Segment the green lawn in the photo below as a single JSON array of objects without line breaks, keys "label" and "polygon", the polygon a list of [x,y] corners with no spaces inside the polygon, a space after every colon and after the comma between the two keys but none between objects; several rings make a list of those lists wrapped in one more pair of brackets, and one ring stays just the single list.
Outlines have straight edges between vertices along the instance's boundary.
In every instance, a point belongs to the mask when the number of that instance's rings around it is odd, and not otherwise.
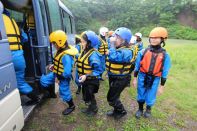
[{"label": "green lawn", "polygon": [[[108,130],[106,131],[124,130],[129,131],[134,130],[138,131],[140,130],[144,131],[161,130],[197,130],[197,82],[197,61],[197,41],[177,40],[167,40],[165,49],[166,48],[171,57],[172,65],[167,82],[165,86],[164,94],[158,97],[156,104],[152,109],[152,113],[153,117],[150,119],[141,118],[143,119],[137,120],[134,116],[136,109],[137,111],[136,95],[136,91],[132,88],[126,88],[121,97],[126,108],[128,112],[127,116],[121,120],[117,121],[106,117],[105,113],[111,108],[108,104],[106,99],[106,95],[108,90],[108,81],[101,82],[99,93],[98,92],[97,97],[99,108],[99,113],[94,117],[88,117],[80,112],[80,108],[84,106],[84,104],[80,97],[75,96],[75,90],[73,82],[72,87],[74,99],[77,107],[74,113],[67,117],[61,115],[61,111],[66,107],[57,99],[49,100],[42,105],[36,109],[35,113],[31,119],[26,123],[24,130],[63,130],[74,130],[78,131],[93,130]],[[145,37],[143,42],[147,43],[147,39]]]}]

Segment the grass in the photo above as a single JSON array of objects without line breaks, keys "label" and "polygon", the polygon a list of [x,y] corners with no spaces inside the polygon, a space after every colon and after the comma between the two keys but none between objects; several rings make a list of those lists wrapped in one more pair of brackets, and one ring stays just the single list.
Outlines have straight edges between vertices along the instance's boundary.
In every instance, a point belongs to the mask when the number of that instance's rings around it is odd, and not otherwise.
[{"label": "grass", "polygon": [[[168,130],[172,131],[181,130],[197,130],[197,87],[196,89],[197,84],[195,83],[197,79],[197,41],[177,40],[173,39],[166,42],[166,48],[168,53],[170,54],[172,65],[165,88],[164,94],[158,97],[155,105],[152,110],[153,117],[150,119],[141,118],[143,119],[137,120],[134,116],[134,114],[137,109],[136,96],[136,91],[132,88],[126,88],[121,97],[122,100],[128,112],[127,116],[121,120],[117,121],[113,119],[106,117],[105,113],[112,108],[107,103],[106,97],[108,89],[108,81],[101,82],[99,92],[97,95],[97,99],[99,107],[99,113],[94,117],[88,117],[81,113],[80,110],[84,106],[83,102],[80,97],[74,97],[74,100],[77,106],[77,107],[74,113],[67,117],[61,115],[61,111],[65,108],[58,99],[50,101],[40,107],[36,110],[34,115],[26,124],[23,130],[67,130],[84,131],[89,130],[96,131],[100,130],[113,131],[120,130],[131,131],[147,131]],[[73,95],[75,96],[76,87],[72,87]],[[147,46],[147,40],[148,39],[144,38],[145,42]],[[56,112],[51,116],[51,111]]]}]

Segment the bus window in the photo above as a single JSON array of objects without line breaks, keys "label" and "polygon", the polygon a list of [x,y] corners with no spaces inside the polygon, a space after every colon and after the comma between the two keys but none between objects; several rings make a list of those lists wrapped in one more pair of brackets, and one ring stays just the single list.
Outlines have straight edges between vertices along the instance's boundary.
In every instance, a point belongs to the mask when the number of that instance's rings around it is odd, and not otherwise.
[{"label": "bus window", "polygon": [[71,22],[70,17],[66,12],[62,11],[63,13],[63,21],[64,29],[67,34],[71,34],[72,32]]},{"label": "bus window", "polygon": [[22,22],[23,20],[23,13],[18,12],[13,10],[7,9],[10,13],[11,18],[12,18],[17,22]]},{"label": "bus window", "polygon": [[60,13],[59,5],[57,0],[46,0],[46,4],[48,13],[49,20],[50,32],[54,32],[53,31],[62,29],[62,25]]},{"label": "bus window", "polygon": [[76,33],[75,30],[76,32],[75,25],[74,18],[71,18],[72,29],[72,33]]},{"label": "bus window", "polygon": [[16,21],[18,26],[20,27],[18,28],[23,28],[24,26],[23,20],[23,16],[24,14],[23,13],[12,10],[8,9],[9,12],[11,17],[12,18]]}]

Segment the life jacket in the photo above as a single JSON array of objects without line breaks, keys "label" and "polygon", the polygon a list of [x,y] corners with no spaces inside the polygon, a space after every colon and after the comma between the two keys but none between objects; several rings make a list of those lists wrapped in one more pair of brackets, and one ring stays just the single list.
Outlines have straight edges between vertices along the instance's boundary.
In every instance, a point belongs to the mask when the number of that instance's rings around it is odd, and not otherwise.
[{"label": "life jacket", "polygon": [[165,53],[166,53],[165,49],[161,48],[157,51],[152,52],[151,48],[147,48],[147,50],[146,48],[141,59],[140,66],[140,71],[144,73],[146,73],[150,75],[161,77],[163,69],[164,62],[165,58]]},{"label": "life jacket", "polygon": [[[124,62],[124,63],[109,61],[108,56],[106,59],[106,69],[107,71],[112,73],[115,74],[130,74],[132,71],[131,66],[132,68],[132,62],[134,61],[133,57],[129,62]],[[133,54],[133,49],[126,47],[122,47],[117,50],[125,49],[128,49],[132,51]]]},{"label": "life jacket", "polygon": [[26,20],[27,26],[29,29],[35,29],[35,25],[34,16],[32,15],[28,15]]},{"label": "life jacket", "polygon": [[22,50],[21,42],[20,37],[20,33],[19,28],[14,19],[12,19],[9,17],[3,14],[1,15],[3,15],[3,19],[5,27],[6,32],[10,47],[10,50]]},{"label": "life jacket", "polygon": [[70,44],[69,47],[69,49],[61,49],[58,51],[57,52],[53,60],[54,64],[53,72],[59,75],[63,75],[62,74],[64,71],[64,67],[62,61],[62,57],[65,55],[71,55],[73,58],[78,52],[78,51],[74,46],[73,48]]},{"label": "life jacket", "polygon": [[135,45],[131,47],[131,49],[133,53],[133,57],[131,61],[131,73],[135,68],[135,63],[139,50],[138,46],[135,46]]},{"label": "life jacket", "polygon": [[132,62],[136,62],[135,61],[137,57],[137,53],[138,55],[139,50],[138,46],[135,45],[131,47],[133,51],[133,55]]},{"label": "life jacket", "polygon": [[98,50],[102,56],[103,55],[104,55],[108,49],[108,44],[103,40],[101,40],[103,39],[99,37],[99,39],[101,43],[101,44]]},{"label": "life jacket", "polygon": [[92,67],[90,65],[88,60],[90,56],[91,56],[94,51],[95,53],[95,50],[94,49],[90,49],[86,54],[82,56],[82,54],[80,54],[80,56],[78,58],[77,62],[78,72],[79,76],[87,74],[91,74],[92,72]]}]

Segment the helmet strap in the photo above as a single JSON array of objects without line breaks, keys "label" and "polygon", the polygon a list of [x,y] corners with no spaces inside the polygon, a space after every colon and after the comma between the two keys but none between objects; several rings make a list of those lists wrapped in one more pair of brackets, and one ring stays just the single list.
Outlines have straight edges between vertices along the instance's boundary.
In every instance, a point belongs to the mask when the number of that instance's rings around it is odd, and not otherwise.
[{"label": "helmet strap", "polygon": [[93,47],[91,47],[91,43],[88,39],[85,50],[89,50]]},{"label": "helmet strap", "polygon": [[105,36],[100,35],[100,36],[102,40],[106,41],[106,40]]},{"label": "helmet strap", "polygon": [[161,38],[161,43],[159,44],[163,44],[162,47],[166,46],[165,45],[165,43],[164,38]]}]

